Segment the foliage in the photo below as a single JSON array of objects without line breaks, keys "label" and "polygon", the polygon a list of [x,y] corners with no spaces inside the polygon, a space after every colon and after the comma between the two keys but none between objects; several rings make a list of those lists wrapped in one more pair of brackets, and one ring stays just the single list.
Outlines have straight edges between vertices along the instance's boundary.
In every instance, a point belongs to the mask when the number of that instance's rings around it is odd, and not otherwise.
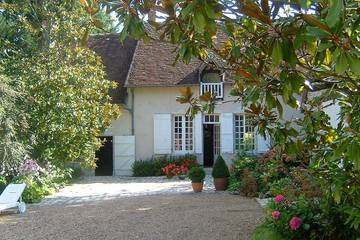
[{"label": "foliage", "polygon": [[191,168],[188,173],[188,176],[192,182],[203,182],[204,178],[205,180],[205,174],[206,176],[204,169],[201,167],[198,166]]},{"label": "foliage", "polygon": [[[267,186],[262,186],[264,185],[260,177],[261,176],[260,167],[261,165],[258,156],[250,155],[238,155],[235,160],[231,168],[229,182],[229,191],[234,192],[238,192],[244,190],[248,193],[253,192],[249,195],[254,195],[258,190],[265,193],[267,190]],[[246,174],[246,180],[243,184],[242,181]],[[252,185],[247,188],[246,184],[248,183]],[[253,181],[255,177],[255,182]]]},{"label": "foliage", "polygon": [[300,196],[296,201],[292,201],[286,198],[280,201],[275,201],[271,202],[268,206],[268,216],[265,225],[274,229],[285,239],[322,239],[324,227],[320,224],[322,223],[321,216],[319,212],[319,203],[316,201],[311,201],[307,200],[304,196]]},{"label": "foliage", "polygon": [[251,238],[253,240],[284,240],[284,239],[279,233],[272,229],[272,228],[261,225],[262,226],[257,227],[254,232]]},{"label": "foliage", "polygon": [[25,117],[21,108],[18,108],[18,103],[24,100],[22,94],[15,90],[17,84],[17,81],[12,80],[5,76],[4,76],[1,61],[0,64],[0,160],[0,175],[10,175],[14,173],[23,160],[28,147],[21,142],[21,134],[27,129],[27,125]]},{"label": "foliage", "polygon": [[242,173],[240,185],[240,189],[239,187],[240,192],[249,197],[253,197],[257,196],[258,190],[258,186],[256,177],[255,177],[253,172],[247,169],[245,169]]},{"label": "foliage", "polygon": [[197,165],[196,159],[196,155],[185,154],[187,155],[177,156],[166,156],[154,158],[150,160],[138,160],[133,163],[132,168],[133,176],[139,177],[142,176],[160,176],[164,175],[164,173],[162,169],[169,165],[169,164],[173,164],[176,166],[180,166],[185,164],[188,168],[190,168]]},{"label": "foliage", "polygon": [[275,181],[269,184],[269,189],[271,196],[275,196],[281,194],[282,194],[286,195],[288,199],[295,199],[296,194],[299,192],[292,179],[288,177],[285,177]]},{"label": "foliage", "polygon": [[213,178],[226,178],[230,176],[229,169],[226,163],[222,157],[223,156],[219,155],[216,160],[212,170],[212,174]]},{"label": "foliage", "polygon": [[[334,239],[350,239],[358,233],[360,218],[358,213],[360,185],[360,97],[358,93],[360,86],[360,58],[359,37],[360,27],[359,6],[357,0],[301,0],[281,0],[277,1],[259,0],[235,1],[231,0],[217,1],[212,0],[178,1],[120,1],[106,1],[109,7],[115,8],[120,22],[123,24],[122,39],[128,34],[138,39],[148,40],[154,37],[177,44],[177,58],[187,63],[196,58],[206,61],[210,53],[218,58],[218,62],[223,62],[227,72],[234,81],[232,93],[254,118],[260,134],[271,137],[278,153],[286,153],[291,159],[294,154],[298,155],[297,161],[298,166],[307,167],[322,189],[323,199],[327,199],[327,204],[321,206],[322,213],[328,214],[327,237]],[[274,160],[265,164],[266,175],[261,177],[266,184],[290,175],[287,162],[278,156]],[[184,91],[178,102],[189,104],[191,114],[204,110],[213,110],[215,104],[212,98],[204,96],[197,100],[191,91]],[[329,117],[324,111],[326,107],[339,103],[341,110],[338,127],[329,125]],[[287,121],[282,119],[285,104],[303,113],[303,118]],[[162,13],[163,21],[149,24],[144,17],[151,9]],[[211,102],[204,105],[204,99]]]},{"label": "foliage", "polygon": [[0,195],[2,193],[5,188],[7,184],[7,181],[5,177],[4,176],[0,176]]},{"label": "foliage", "polygon": [[101,143],[97,137],[109,126],[111,121],[119,116],[119,107],[112,104],[108,91],[116,85],[105,78],[104,68],[99,57],[92,51],[83,46],[83,32],[94,19],[90,17],[73,1],[61,1],[29,2],[15,1],[11,3],[2,5],[3,9],[0,13],[17,31],[8,30],[7,34],[1,35],[2,39],[7,45],[9,54],[4,55],[4,71],[10,78],[19,79],[19,88],[24,97],[23,105],[24,111],[29,127],[22,137],[23,142],[31,146],[30,155],[42,165],[49,161],[59,166],[69,162],[75,161],[91,167],[95,167],[95,151],[100,147]]},{"label": "foliage", "polygon": [[22,195],[23,200],[27,203],[36,203],[41,201],[45,196],[53,193],[58,190],[71,180],[73,169],[62,169],[48,163],[42,169],[34,160],[28,159],[20,166],[21,170],[16,177],[12,179],[12,182],[17,183],[25,183],[26,187]]}]

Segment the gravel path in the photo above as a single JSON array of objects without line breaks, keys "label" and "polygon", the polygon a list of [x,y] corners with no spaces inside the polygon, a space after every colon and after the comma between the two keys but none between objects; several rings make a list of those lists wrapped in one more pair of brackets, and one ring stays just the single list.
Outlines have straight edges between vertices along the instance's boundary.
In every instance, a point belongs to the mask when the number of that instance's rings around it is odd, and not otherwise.
[{"label": "gravel path", "polygon": [[86,202],[76,205],[55,205],[51,206],[37,205],[31,205],[24,215],[16,214],[0,215],[0,239],[5,240],[83,240],[87,239],[112,240],[131,240],[135,239],[154,240],[203,240],[250,239],[250,235],[263,216],[263,211],[259,205],[254,199],[245,198],[235,195],[231,195],[225,192],[211,192],[199,193],[185,192],[181,194],[166,194],[146,196],[139,196],[91,202]]},{"label": "gravel path", "polygon": [[[175,194],[192,192],[191,184],[189,180],[180,180],[177,178],[168,179],[164,177],[84,177],[79,181],[62,189],[58,192],[45,198],[39,205],[67,205],[78,204],[86,202],[109,200],[126,197],[143,196],[166,194]],[[213,180],[211,176],[207,175],[205,179],[204,188],[204,192],[214,192]]]}]

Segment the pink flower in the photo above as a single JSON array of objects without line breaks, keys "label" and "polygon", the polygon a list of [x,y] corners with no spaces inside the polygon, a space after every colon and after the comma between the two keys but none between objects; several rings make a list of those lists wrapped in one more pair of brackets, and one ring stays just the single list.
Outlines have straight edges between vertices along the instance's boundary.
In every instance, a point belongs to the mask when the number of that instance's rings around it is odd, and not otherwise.
[{"label": "pink flower", "polygon": [[279,211],[273,211],[271,215],[273,216],[271,217],[275,220],[278,220],[280,218],[281,214]]},{"label": "pink flower", "polygon": [[290,221],[289,223],[290,227],[292,230],[296,230],[299,229],[300,225],[301,227],[302,221],[299,217],[293,217]]},{"label": "pink flower", "polygon": [[276,196],[274,200],[276,202],[274,203],[279,203],[285,200],[285,197],[282,195],[280,194]]}]

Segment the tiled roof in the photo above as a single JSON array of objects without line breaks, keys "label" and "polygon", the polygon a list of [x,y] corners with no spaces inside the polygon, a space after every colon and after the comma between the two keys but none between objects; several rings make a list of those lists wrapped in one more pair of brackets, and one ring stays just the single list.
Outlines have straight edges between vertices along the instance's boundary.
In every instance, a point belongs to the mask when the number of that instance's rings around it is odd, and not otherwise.
[{"label": "tiled roof", "polygon": [[174,64],[176,54],[174,51],[176,47],[172,44],[159,41],[152,41],[149,43],[145,43],[139,40],[135,53],[126,86],[131,87],[160,86],[192,85],[198,83],[198,69],[202,62],[198,60],[193,60],[188,64],[179,61]]},{"label": "tiled roof", "polygon": [[109,94],[112,98],[114,103],[124,103],[125,98],[126,94],[126,89],[124,86],[129,70],[132,59],[136,46],[136,41],[131,39],[127,39],[122,43],[119,42],[119,34],[104,34],[100,35],[92,35],[89,39],[88,46],[98,54],[102,59],[108,79],[114,81],[118,83],[118,88],[111,90]]}]

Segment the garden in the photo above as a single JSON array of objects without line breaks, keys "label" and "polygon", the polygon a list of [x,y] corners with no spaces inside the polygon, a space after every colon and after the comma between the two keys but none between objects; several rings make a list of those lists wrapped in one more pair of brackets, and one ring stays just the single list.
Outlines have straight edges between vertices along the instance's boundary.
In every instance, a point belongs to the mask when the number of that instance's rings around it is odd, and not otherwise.
[{"label": "garden", "polygon": [[[150,41],[156,31],[161,32],[156,38],[176,45],[176,61],[190,63],[192,59],[206,60],[215,55],[231,79],[233,85],[231,93],[236,99],[232,104],[240,104],[253,119],[257,132],[264,137],[273,139],[272,150],[259,157],[245,152],[238,155],[228,175],[224,167],[214,168],[213,176],[217,178],[229,178],[229,192],[269,200],[263,224],[256,229],[252,239],[360,239],[360,36],[359,2],[355,0],[234,0],[154,1],[83,0],[79,1],[34,1],[6,0],[0,2],[0,102],[0,183],[25,182],[29,185],[23,196],[27,202],[35,202],[65,184],[73,173],[69,167],[75,161],[86,167],[96,167],[95,151],[102,145],[99,136],[120,113],[120,107],[112,103],[108,91],[116,86],[107,79],[100,58],[85,46],[89,35],[104,27],[99,12],[99,4],[121,24],[120,41],[130,36],[138,40]],[[150,162],[135,162],[134,175],[182,177],[187,173],[194,184],[194,191],[205,177],[204,170],[191,159],[156,159]],[[208,94],[198,97],[188,88],[176,101],[189,105],[188,114],[194,115],[198,112],[212,113],[216,107],[216,100]],[[332,125],[325,108],[337,105],[340,109],[336,126]],[[283,116],[288,108],[301,113],[302,117],[286,121]],[[152,11],[161,12],[161,21],[154,22],[145,17]],[[225,40],[220,43],[216,40],[223,35]]]}]

